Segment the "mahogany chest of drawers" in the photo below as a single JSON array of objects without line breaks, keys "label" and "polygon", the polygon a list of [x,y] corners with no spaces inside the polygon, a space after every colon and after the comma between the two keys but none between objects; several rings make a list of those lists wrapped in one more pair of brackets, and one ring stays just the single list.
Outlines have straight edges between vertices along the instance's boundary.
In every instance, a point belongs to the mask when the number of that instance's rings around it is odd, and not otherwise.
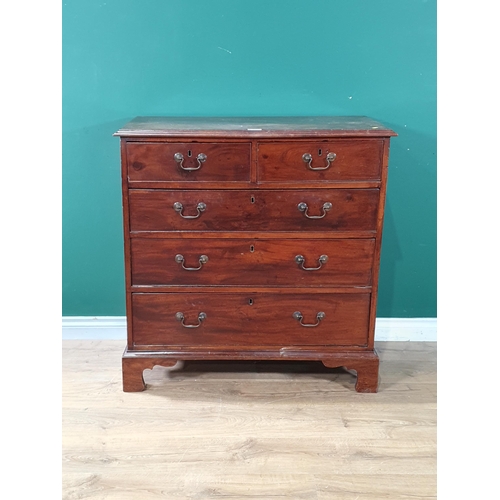
[{"label": "mahogany chest of drawers", "polygon": [[318,360],[328,367],[344,366],[357,372],[356,391],[373,393],[377,390],[379,360],[374,348],[377,289],[390,139],[396,133],[368,117],[178,118],[138,117],[116,132],[121,144],[128,343],[122,358],[124,392],[144,390],[143,370],[157,365],[172,366],[178,361],[195,359]]}]

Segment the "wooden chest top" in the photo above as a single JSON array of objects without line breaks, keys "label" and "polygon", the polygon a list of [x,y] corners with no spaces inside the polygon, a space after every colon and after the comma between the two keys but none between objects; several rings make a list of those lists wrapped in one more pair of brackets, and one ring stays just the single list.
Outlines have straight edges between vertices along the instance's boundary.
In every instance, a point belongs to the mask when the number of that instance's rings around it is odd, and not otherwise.
[{"label": "wooden chest top", "polygon": [[188,136],[193,138],[198,137],[237,137],[256,138],[317,137],[389,137],[398,135],[381,123],[365,116],[303,116],[301,117],[136,117],[117,131],[114,135],[121,137],[147,136],[151,137],[158,136],[177,137]]}]

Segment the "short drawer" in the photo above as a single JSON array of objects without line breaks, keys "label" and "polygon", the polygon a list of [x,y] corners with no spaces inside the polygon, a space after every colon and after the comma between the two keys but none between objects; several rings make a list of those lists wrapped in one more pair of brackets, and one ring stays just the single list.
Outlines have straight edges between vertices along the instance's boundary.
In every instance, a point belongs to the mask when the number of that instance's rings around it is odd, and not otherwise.
[{"label": "short drawer", "polygon": [[250,167],[251,147],[250,143],[167,143],[129,142],[126,146],[128,177],[128,182],[155,181],[196,182],[205,181],[250,181]]},{"label": "short drawer", "polygon": [[295,286],[303,287],[348,286],[369,286],[371,282],[371,272],[375,239],[300,240],[290,239],[183,239],[179,238],[159,239],[149,239],[133,238],[131,242],[132,285],[216,285]]},{"label": "short drawer", "polygon": [[375,232],[376,228],[379,197],[379,189],[324,189],[292,191],[263,190],[259,191],[233,190],[222,191],[216,190],[177,191],[171,190],[133,190],[129,191],[130,227],[131,232],[150,231],[344,231],[368,231]]},{"label": "short drawer", "polygon": [[171,346],[203,346],[207,347],[240,346],[250,349],[254,346],[277,346],[281,348],[304,345],[329,346],[365,346],[367,342],[369,315],[370,294],[346,293],[321,294],[229,293],[133,293],[132,298],[132,318],[133,340],[135,345],[163,348]]},{"label": "short drawer", "polygon": [[375,181],[381,178],[381,163],[383,147],[383,141],[378,139],[365,140],[361,139],[339,139],[326,142],[289,142],[261,143],[258,147],[258,176],[259,182],[270,182],[291,183],[303,181],[317,182],[356,181]]}]

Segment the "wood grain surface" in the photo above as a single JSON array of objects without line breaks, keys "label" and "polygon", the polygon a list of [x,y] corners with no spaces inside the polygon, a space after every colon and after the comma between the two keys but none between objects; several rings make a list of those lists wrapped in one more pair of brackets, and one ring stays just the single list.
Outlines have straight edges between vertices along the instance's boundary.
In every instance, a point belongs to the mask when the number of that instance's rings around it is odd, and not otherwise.
[{"label": "wood grain surface", "polygon": [[[225,346],[237,346],[244,350],[249,346],[271,346],[283,349],[301,345],[318,346],[319,352],[323,346],[367,346],[370,293],[351,293],[309,294],[235,293],[230,291],[225,293],[132,293],[133,346],[154,346],[159,350],[182,346],[214,348]],[[176,318],[178,311],[185,316],[184,323],[189,326],[200,325],[196,328],[185,328]],[[314,327],[303,327],[293,315],[297,311],[302,314],[304,325],[318,325]],[[199,313],[205,313],[206,319],[200,324],[198,320]],[[322,311],[325,315],[324,320],[318,321],[316,315]]]},{"label": "wood grain surface", "polygon": [[256,117],[148,117],[142,116],[133,119],[113,135],[123,137],[147,137],[152,138],[156,136],[185,137],[209,137],[220,136],[224,138],[231,137],[259,138],[288,137],[300,138],[305,135],[320,137],[324,136],[346,137],[389,137],[398,135],[381,123],[365,116],[342,116]]},{"label": "wood grain surface", "polygon": [[149,390],[138,393],[122,392],[121,367],[123,341],[63,341],[63,400],[62,499],[67,500],[85,499],[96,500],[211,499],[368,500],[397,499],[428,500],[436,498],[436,343],[383,342],[374,344],[380,356],[380,386],[377,394],[360,394],[353,391],[356,377],[341,369],[327,369],[320,363],[296,362],[238,362],[192,361],[170,368],[158,366],[144,374]]},{"label": "wood grain surface", "polygon": [[[336,286],[371,286],[371,272],[375,239],[292,240],[270,239],[181,239],[172,237],[160,239],[134,238],[131,242],[132,285],[213,285],[252,285],[301,287],[306,286],[323,287]],[[304,258],[303,262],[297,263],[296,258],[299,254]],[[181,254],[183,259],[180,263],[175,258]],[[205,256],[208,260],[204,264],[201,256]],[[328,258],[324,262],[319,259],[323,256]]]},{"label": "wood grain surface", "polygon": [[[250,161],[251,143],[170,143],[132,142],[127,144],[128,178],[129,182],[138,181],[179,181],[188,183],[198,181],[250,181]],[[184,158],[182,164],[185,169],[194,168],[198,170],[183,170],[178,162],[173,158],[176,153],[182,154]],[[204,162],[198,162],[196,157],[200,154],[204,154],[206,158]]]},{"label": "wood grain surface", "polygon": [[[329,191],[321,190],[273,191],[243,190],[228,191],[216,190],[179,191],[171,190],[134,190],[128,193],[130,204],[130,230],[134,232],[143,231],[269,231],[325,231],[325,237],[338,231],[370,231],[375,234],[379,201],[379,189],[338,189]],[[197,219],[185,219],[172,207],[177,201],[183,205],[182,215],[193,216],[197,215],[196,205],[203,202],[207,207]],[[299,203],[307,203],[307,215],[317,217],[327,214],[320,218],[308,218],[298,208]],[[332,208],[324,213],[323,208],[324,203],[332,203]]]},{"label": "wood grain surface", "polygon": [[[372,140],[353,139],[347,140],[336,139],[325,142],[289,142],[261,143],[258,147],[258,179],[262,182],[295,182],[305,180],[324,183],[341,180],[375,180],[380,179],[383,140]],[[304,154],[311,154],[311,169],[302,158]],[[328,153],[335,154],[335,160],[327,162],[326,157]],[[310,170],[319,168],[324,170]]]}]

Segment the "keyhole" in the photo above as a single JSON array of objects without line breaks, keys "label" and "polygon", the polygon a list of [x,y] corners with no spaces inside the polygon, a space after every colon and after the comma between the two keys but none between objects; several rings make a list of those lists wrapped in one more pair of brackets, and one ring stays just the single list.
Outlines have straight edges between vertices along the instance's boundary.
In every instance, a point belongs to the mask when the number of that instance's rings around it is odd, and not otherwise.
[{"label": "keyhole", "polygon": [[251,297],[248,301],[249,305],[253,305],[253,303],[254,303],[252,298]]},{"label": "keyhole", "polygon": [[191,157],[192,155],[192,151],[190,150],[188,150],[188,157]]},{"label": "keyhole", "polygon": [[318,156],[321,156],[322,154],[322,149],[318,149]]},{"label": "keyhole", "polygon": [[254,252],[254,245],[251,245],[250,248],[250,252]]},{"label": "keyhole", "polygon": [[252,204],[255,203],[255,198],[252,194],[251,198],[251,202]]}]

